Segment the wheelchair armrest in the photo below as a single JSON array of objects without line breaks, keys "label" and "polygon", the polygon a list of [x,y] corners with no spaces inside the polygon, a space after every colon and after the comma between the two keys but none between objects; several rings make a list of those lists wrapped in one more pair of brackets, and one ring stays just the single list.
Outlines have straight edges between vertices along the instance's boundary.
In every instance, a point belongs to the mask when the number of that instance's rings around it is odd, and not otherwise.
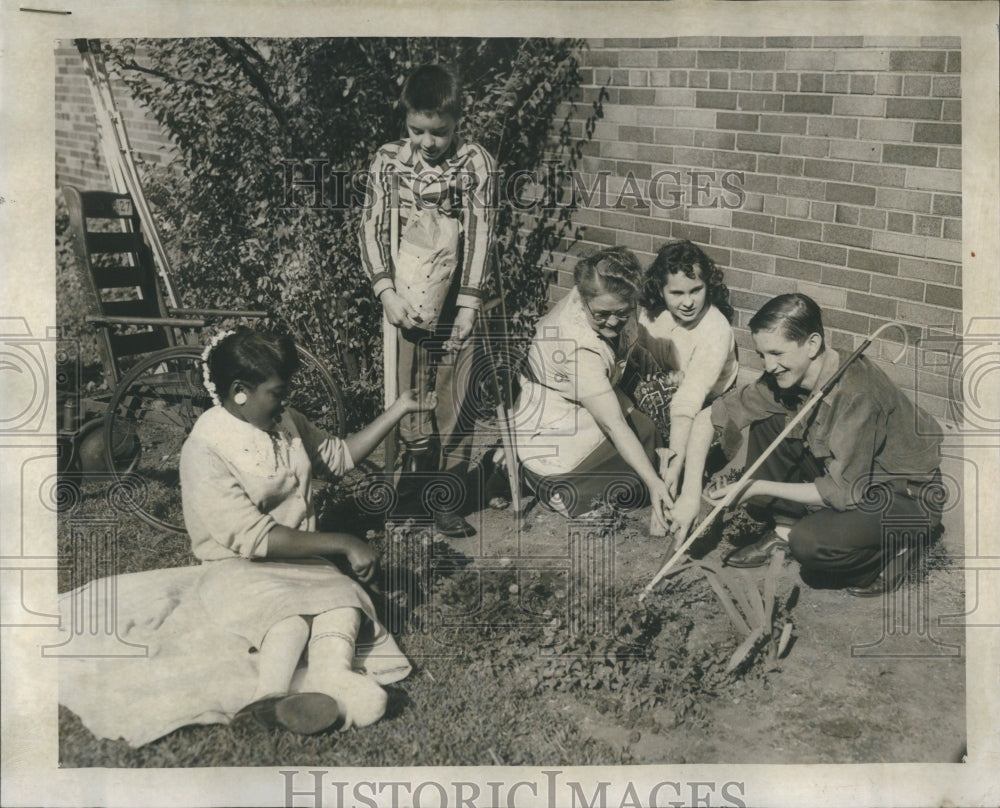
[{"label": "wheelchair armrest", "polygon": [[205,309],[195,308],[170,308],[170,313],[184,316],[223,317],[262,318],[269,316],[267,311],[243,310]]},{"label": "wheelchair armrest", "polygon": [[121,325],[160,326],[182,328],[204,328],[207,324],[205,319],[181,319],[175,318],[114,316],[106,315],[85,315],[86,322],[99,325]]}]

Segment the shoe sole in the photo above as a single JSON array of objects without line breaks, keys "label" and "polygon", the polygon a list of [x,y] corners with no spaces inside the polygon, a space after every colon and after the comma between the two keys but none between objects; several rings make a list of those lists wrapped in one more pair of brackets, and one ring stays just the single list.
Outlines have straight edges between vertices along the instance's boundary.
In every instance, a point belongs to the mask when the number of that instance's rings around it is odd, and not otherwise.
[{"label": "shoe sole", "polygon": [[298,693],[289,695],[277,702],[275,706],[275,718],[278,725],[294,733],[306,735],[315,734],[329,728],[341,718],[340,711],[335,700],[324,693]]},{"label": "shoe sole", "polygon": [[770,555],[767,558],[759,561],[748,562],[734,561],[728,559],[724,561],[724,566],[737,569],[750,569],[762,567],[768,564],[770,560]]},{"label": "shoe sole", "polygon": [[475,529],[458,531],[454,530],[447,531],[435,526],[434,532],[447,538],[468,538],[476,535]]},{"label": "shoe sole", "polygon": [[275,716],[275,709],[277,704],[284,696],[271,696],[254,702],[243,707],[232,718],[230,725],[235,728],[242,725],[251,720],[265,729],[275,729],[278,725]]}]

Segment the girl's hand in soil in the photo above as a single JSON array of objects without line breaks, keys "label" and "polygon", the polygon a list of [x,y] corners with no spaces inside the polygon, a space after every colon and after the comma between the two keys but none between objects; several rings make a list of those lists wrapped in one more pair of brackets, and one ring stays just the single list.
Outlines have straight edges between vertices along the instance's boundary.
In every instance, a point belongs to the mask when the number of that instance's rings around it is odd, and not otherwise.
[{"label": "girl's hand in soil", "polygon": [[658,478],[648,485],[651,503],[654,511],[663,524],[669,521],[670,508],[673,506],[673,499],[667,487],[667,485],[662,479]]},{"label": "girl's hand in soil", "polygon": [[685,539],[689,532],[692,525],[700,510],[700,501],[695,497],[682,494],[675,502],[673,507],[668,515],[675,547]]}]

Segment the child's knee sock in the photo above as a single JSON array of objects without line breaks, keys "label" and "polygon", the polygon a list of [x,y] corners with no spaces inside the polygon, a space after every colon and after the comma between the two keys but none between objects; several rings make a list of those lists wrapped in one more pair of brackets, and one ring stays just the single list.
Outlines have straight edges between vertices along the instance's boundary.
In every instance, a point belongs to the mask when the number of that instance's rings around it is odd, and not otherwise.
[{"label": "child's knee sock", "polygon": [[262,641],[258,661],[259,673],[257,687],[251,701],[255,701],[269,696],[287,693],[295,670],[309,637],[309,627],[301,616],[296,615],[281,620],[270,628]]},{"label": "child's knee sock", "polygon": [[309,648],[309,662],[306,682],[308,687],[327,694],[336,700],[344,717],[344,727],[369,725],[381,718],[385,710],[388,695],[377,683],[351,670],[356,638],[361,622],[361,613],[358,609],[346,607],[325,612],[314,617]]}]

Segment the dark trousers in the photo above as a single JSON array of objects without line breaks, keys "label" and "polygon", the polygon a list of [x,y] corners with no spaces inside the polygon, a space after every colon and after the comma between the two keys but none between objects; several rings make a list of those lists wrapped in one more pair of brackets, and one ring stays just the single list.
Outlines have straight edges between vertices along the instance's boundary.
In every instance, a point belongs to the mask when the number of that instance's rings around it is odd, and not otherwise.
[{"label": "dark trousers", "polygon": [[[940,506],[935,497],[921,496],[922,486],[941,485],[939,471],[931,481],[911,482],[902,476],[888,480],[864,499],[863,506],[840,511],[825,507],[809,507],[780,499],[755,497],[748,500],[747,509],[756,516],[762,516],[765,510],[778,519],[796,520],[789,534],[790,553],[802,566],[804,576],[821,584],[841,586],[866,586],[877,578],[885,564],[909,536],[926,535],[940,526]],[[825,473],[823,466],[811,453],[801,440],[786,438],[768,457],[754,475],[755,479],[794,483],[811,482]],[[778,435],[785,424],[784,416],[777,415],[750,425],[746,465],[752,464]]]},{"label": "dark trousers", "polygon": [[[625,462],[612,442],[606,438],[570,472],[544,476],[537,475],[524,467],[525,481],[542,502],[550,502],[554,494],[558,494],[571,517],[576,517],[602,503],[625,509],[640,508],[649,503],[647,488],[634,470]],[[663,445],[658,429],[648,416],[635,408],[625,418],[653,465],[657,460],[655,450]],[[619,391],[619,401],[625,413],[633,404]]]}]

